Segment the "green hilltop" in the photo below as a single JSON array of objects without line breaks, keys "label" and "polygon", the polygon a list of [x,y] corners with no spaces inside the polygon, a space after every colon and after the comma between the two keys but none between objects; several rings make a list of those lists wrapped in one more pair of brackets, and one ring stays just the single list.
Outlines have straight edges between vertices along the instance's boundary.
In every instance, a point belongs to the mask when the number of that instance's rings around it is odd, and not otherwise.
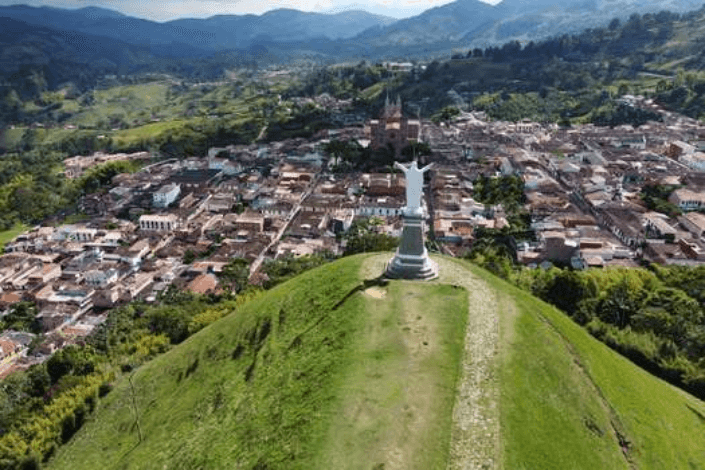
[{"label": "green hilltop", "polygon": [[641,370],[588,335],[561,312],[466,262],[438,257],[442,277],[429,283],[378,280],[389,254],[368,254],[343,259],[313,270],[274,288],[118,382],[75,436],[46,465],[53,469],[316,469],[345,468],[365,470],[487,468],[528,469],[702,468],[705,463],[705,403]]}]

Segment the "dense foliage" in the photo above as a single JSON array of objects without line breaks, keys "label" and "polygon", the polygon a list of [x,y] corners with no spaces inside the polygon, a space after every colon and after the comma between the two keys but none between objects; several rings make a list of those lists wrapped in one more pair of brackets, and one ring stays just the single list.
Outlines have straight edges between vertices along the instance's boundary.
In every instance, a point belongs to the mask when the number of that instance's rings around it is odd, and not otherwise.
[{"label": "dense foliage", "polygon": [[399,242],[397,238],[378,231],[378,228],[381,224],[381,220],[374,217],[355,220],[350,228],[344,235],[345,247],[344,256],[360,253],[380,251],[390,251],[396,248]]},{"label": "dense foliage", "polygon": [[570,269],[515,269],[510,256],[500,244],[492,244],[487,250],[473,254],[473,260],[562,310],[575,321],[585,327],[592,335],[652,373],[692,393],[700,398],[705,398],[705,363],[701,360],[705,353],[705,268],[673,266],[665,267],[653,265],[648,269],[613,268],[602,270],[575,271]]},{"label": "dense foliage", "polygon": [[646,204],[648,209],[662,213],[674,217],[681,214],[680,208],[674,204],[667,201],[673,191],[679,187],[678,185],[669,185],[647,184],[641,188],[640,197]]},{"label": "dense foliage", "polygon": [[[172,289],[164,294],[159,305],[133,304],[111,310],[106,321],[97,327],[85,342],[65,347],[54,354],[45,363],[33,366],[25,372],[14,373],[0,383],[0,467],[9,469],[36,468],[55,451],[56,446],[66,442],[80,427],[95,407],[99,398],[110,390],[112,381],[121,373],[129,373],[141,364],[168,349],[209,324],[228,314],[257,295],[256,291],[245,293],[235,299],[216,303],[211,299]],[[32,307],[22,303],[6,321],[27,322],[29,315],[20,315]]]}]

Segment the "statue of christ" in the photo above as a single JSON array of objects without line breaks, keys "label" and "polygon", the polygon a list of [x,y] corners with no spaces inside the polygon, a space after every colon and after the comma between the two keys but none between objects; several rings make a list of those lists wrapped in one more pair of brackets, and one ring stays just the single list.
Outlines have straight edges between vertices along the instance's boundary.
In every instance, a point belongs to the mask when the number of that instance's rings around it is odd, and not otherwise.
[{"label": "statue of christ", "polygon": [[416,210],[421,208],[421,197],[423,189],[423,173],[429,170],[433,164],[430,164],[422,168],[419,168],[416,159],[412,163],[407,166],[397,162],[394,163],[395,168],[401,169],[405,173],[406,183],[406,208],[411,212],[415,212]]}]

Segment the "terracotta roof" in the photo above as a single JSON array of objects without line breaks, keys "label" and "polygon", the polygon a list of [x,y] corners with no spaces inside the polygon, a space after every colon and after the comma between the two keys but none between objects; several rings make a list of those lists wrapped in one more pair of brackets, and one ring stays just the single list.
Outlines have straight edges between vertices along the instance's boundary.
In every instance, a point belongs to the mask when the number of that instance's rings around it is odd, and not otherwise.
[{"label": "terracotta roof", "polygon": [[0,304],[10,304],[18,302],[21,300],[21,296],[14,292],[7,292],[0,297]]},{"label": "terracotta roof", "polygon": [[194,293],[200,294],[204,294],[215,291],[217,284],[217,280],[215,276],[211,274],[206,273],[198,276],[192,281],[188,284],[186,288],[190,291]]}]

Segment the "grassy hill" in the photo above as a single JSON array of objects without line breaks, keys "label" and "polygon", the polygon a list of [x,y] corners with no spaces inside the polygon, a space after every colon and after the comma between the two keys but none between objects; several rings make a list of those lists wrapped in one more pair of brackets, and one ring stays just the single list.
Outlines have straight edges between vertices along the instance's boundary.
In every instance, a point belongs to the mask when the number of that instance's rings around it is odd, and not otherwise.
[{"label": "grassy hill", "polygon": [[281,285],[204,330],[116,384],[80,432],[48,464],[48,468],[92,469],[233,468],[257,469],[298,468],[410,469],[473,468],[698,468],[705,464],[705,403],[647,374],[587,335],[560,312],[479,269],[455,260],[440,258],[441,279],[428,283],[375,281],[389,255],[359,255],[318,268]]}]

